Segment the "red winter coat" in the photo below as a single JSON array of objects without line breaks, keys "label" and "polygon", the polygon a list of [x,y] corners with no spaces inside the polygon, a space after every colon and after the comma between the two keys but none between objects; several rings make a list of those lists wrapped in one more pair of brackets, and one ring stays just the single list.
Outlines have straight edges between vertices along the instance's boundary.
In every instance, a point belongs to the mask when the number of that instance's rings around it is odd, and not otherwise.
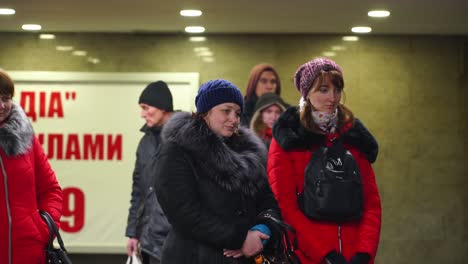
[{"label": "red winter coat", "polygon": [[[316,264],[323,263],[324,257],[333,250],[339,252],[339,225],[335,223],[311,220],[304,215],[298,207],[297,196],[304,189],[304,171],[312,155],[311,151],[332,137],[308,132],[300,125],[297,110],[289,108],[280,118],[274,129],[274,138],[270,147],[268,159],[268,177],[273,191],[277,199],[285,221],[294,227],[297,235],[298,247],[296,252],[303,264]],[[362,176],[364,200],[364,210],[362,218],[359,222],[341,224],[342,255],[349,261],[355,253],[360,252],[369,254],[372,260],[368,263],[373,263],[378,247],[381,223],[381,204],[373,170],[370,164],[369,160],[373,162],[376,158],[378,145],[372,136],[357,119],[353,128],[350,123],[344,131],[344,145],[353,155],[357,162]]]},{"label": "red winter coat", "polygon": [[[61,216],[62,204],[62,191],[39,142],[33,133],[32,126],[19,106],[13,105],[11,114],[7,121],[0,125],[0,264],[45,264],[45,254],[44,250],[48,240],[49,234],[47,226],[38,213],[38,209],[47,211],[53,218],[57,225]],[[11,226],[9,223],[11,218]]]}]

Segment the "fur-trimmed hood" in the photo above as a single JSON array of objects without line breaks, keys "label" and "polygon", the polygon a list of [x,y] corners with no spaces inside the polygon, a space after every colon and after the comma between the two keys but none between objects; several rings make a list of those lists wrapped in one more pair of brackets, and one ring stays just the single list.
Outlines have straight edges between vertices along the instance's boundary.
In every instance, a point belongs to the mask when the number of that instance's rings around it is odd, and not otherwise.
[{"label": "fur-trimmed hood", "polygon": [[34,134],[33,128],[29,120],[21,107],[17,104],[13,103],[10,115],[6,121],[0,128],[0,147],[4,152],[8,156],[14,156],[24,154],[28,152],[31,148]]},{"label": "fur-trimmed hood", "polygon": [[[303,149],[311,149],[312,146],[319,144],[324,144],[326,139],[326,135],[311,132],[305,129],[300,122],[298,108],[296,107],[290,107],[283,113],[273,127],[273,136],[278,143],[284,150]],[[377,159],[378,151],[378,143],[372,135],[362,123],[356,118],[353,126],[342,135],[344,142],[352,145],[358,148],[363,153],[364,153],[369,162],[373,163]]]},{"label": "fur-trimmed hood", "polygon": [[248,129],[244,128],[240,128],[238,133],[228,138],[221,138],[214,133],[206,124],[203,120],[192,117],[190,113],[179,112],[174,114],[171,118],[164,126],[161,135],[164,144],[171,143],[178,146],[188,153],[194,163],[195,168],[202,170],[197,172],[198,177],[209,177],[223,189],[229,192],[236,191],[240,191],[245,195],[250,197],[254,196],[257,192],[266,182],[266,149],[264,143]]}]

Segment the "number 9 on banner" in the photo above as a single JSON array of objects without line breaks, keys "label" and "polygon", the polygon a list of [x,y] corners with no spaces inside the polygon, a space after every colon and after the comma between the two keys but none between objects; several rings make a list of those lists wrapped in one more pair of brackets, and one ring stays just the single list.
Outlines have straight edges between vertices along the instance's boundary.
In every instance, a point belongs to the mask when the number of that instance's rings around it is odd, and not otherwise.
[{"label": "number 9 on banner", "polygon": [[63,190],[63,214],[60,222],[61,228],[64,232],[73,233],[79,232],[83,228],[84,224],[85,214],[85,199],[83,191],[81,189],[74,187],[69,187],[64,189]]}]

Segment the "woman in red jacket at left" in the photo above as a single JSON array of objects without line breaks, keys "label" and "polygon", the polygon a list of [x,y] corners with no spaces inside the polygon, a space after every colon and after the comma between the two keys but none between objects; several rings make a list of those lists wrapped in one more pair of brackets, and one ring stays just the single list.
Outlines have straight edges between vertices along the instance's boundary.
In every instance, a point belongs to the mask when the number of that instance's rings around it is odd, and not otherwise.
[{"label": "woman in red jacket at left", "polygon": [[12,102],[12,98],[14,94],[14,84],[6,72],[0,69],[0,264],[45,264],[45,247],[48,241],[49,233],[47,226],[39,214],[39,210],[46,210],[58,224],[62,211],[62,192],[55,175],[27,117],[19,105]]}]

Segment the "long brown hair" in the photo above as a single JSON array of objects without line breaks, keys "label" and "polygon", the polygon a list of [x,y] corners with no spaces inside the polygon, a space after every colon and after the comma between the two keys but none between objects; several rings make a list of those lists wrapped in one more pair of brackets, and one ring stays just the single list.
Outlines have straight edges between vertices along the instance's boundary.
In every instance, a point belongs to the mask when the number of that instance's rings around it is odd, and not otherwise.
[{"label": "long brown hair", "polygon": [[282,94],[281,93],[281,83],[280,78],[278,74],[271,64],[262,63],[254,66],[250,73],[246,91],[245,99],[248,99],[252,97],[255,92],[256,87],[262,73],[266,71],[270,71],[271,72],[275,75],[277,82],[275,93],[278,95]]},{"label": "long brown hair", "polygon": [[1,68],[0,70],[0,95],[10,95],[12,98],[14,95],[14,84],[12,80],[8,74],[4,71]]},{"label": "long brown hair", "polygon": [[[305,106],[301,109],[300,114],[300,122],[307,130],[318,133],[324,133],[318,126],[314,121],[312,116],[313,106],[307,98],[303,98],[306,100]],[[342,75],[337,71],[327,71],[329,72],[322,71],[320,75],[316,79],[313,84],[311,90],[318,89],[321,85],[325,77],[329,77],[334,86],[338,89],[344,92],[344,81]],[[345,124],[350,122],[354,124],[354,116],[351,110],[344,105],[341,102],[338,106],[338,131],[341,131]]]}]

